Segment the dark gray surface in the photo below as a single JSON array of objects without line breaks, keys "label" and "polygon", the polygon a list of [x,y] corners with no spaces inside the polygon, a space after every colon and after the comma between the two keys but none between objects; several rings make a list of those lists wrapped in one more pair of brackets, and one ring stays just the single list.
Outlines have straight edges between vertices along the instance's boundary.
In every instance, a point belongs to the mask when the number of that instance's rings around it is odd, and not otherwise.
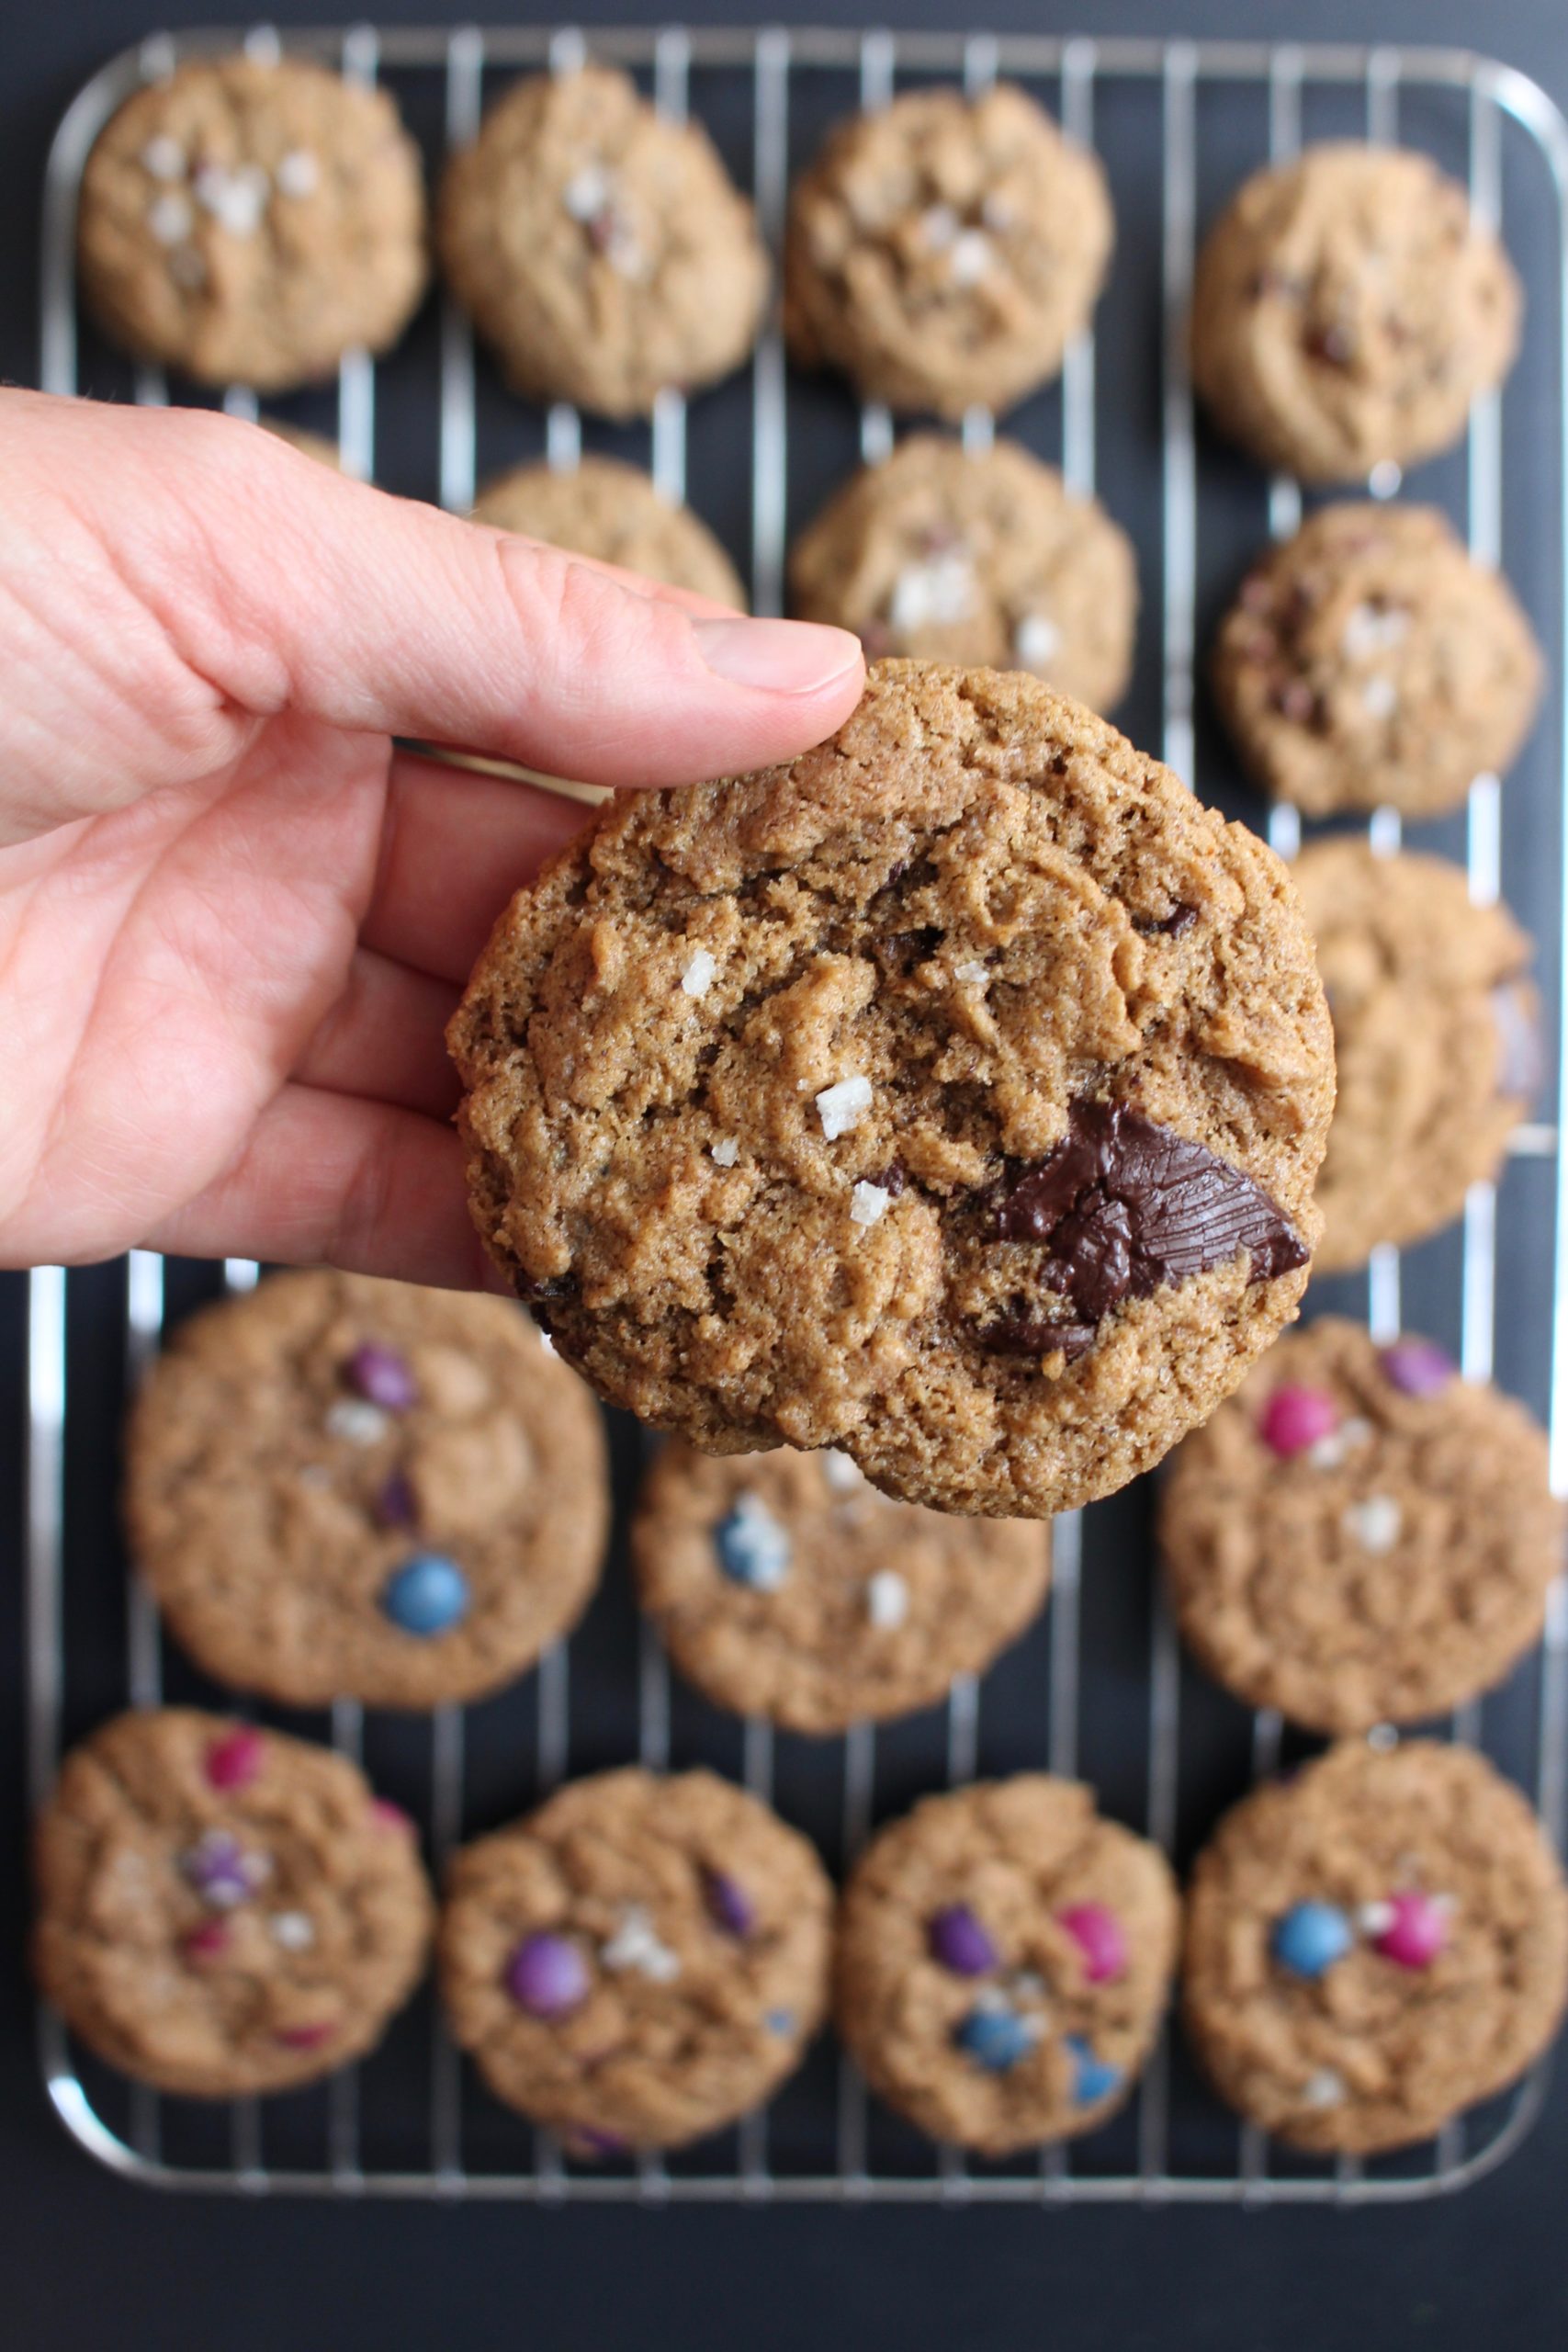
[{"label": "dark gray surface", "polygon": [[[259,2346],[479,2345],[514,2333],[532,2345],[780,2346],[1021,2346],[1040,2340],[1107,2346],[1360,2347],[1373,2344],[1558,2346],[1568,2324],[1568,2251],[1562,2245],[1568,2098],[1560,2091],[1532,2141],[1497,2177],[1452,2203],[1364,2213],[787,2211],[750,2212],[274,2208],[169,2201],[111,2183],[65,2143],[36,2087],[28,1996],[13,1960],[21,1917],[20,1805],[13,1794],[3,1805],[5,1929],[0,1935],[0,2324],[7,2346]],[[26,381],[35,376],[33,258],[37,193],[48,134],[65,99],[102,57],[150,27],[131,0],[89,0],[53,14],[0,0],[0,372]],[[1122,7],[1112,18],[1046,3],[989,9],[995,28],[1476,40],[1568,95],[1568,55],[1557,5],[1513,5],[1478,22],[1451,0],[1388,0],[1379,14],[1333,0],[1310,11],[1236,5]],[[0,1277],[0,1521],[5,1724],[20,1724],[16,1523],[19,1283]],[[962,12],[939,4],[888,12],[897,23],[952,23]],[[668,13],[625,5],[580,11],[585,21]],[[407,1],[380,11],[388,22],[442,13]],[[281,21],[320,20],[319,3],[273,11]],[[20,1786],[20,1738],[5,1758],[5,1787]]]}]

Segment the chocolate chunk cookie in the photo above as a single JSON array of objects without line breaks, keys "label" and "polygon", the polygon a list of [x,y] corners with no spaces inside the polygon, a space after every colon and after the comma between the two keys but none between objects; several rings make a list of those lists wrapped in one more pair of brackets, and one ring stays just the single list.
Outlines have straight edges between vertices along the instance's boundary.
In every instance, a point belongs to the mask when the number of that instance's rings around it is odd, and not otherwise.
[{"label": "chocolate chunk cookie", "polygon": [[730,607],[744,608],[747,600],[740,580],[717,539],[689,508],[669,504],[641,469],[607,458],[587,457],[571,471],[558,471],[543,463],[519,466],[488,483],[475,503],[474,519],[691,592]]},{"label": "chocolate chunk cookie", "polygon": [[903,1500],[997,1516],[1044,1516],[1124,1483],[1210,1411],[1295,1309],[1318,1224],[1310,1196],[1333,1095],[1328,1024],[1307,937],[1284,866],[1090,714],[1025,676],[888,662],[840,734],[785,767],[714,786],[631,796],[604,809],[502,917],[449,1035],[468,1093],[462,1114],[474,1211],[487,1246],[599,1390],[710,1452],[832,1444]]},{"label": "chocolate chunk cookie", "polygon": [[1487,1385],[1466,1383],[1433,1342],[1410,1335],[1380,1349],[1359,1324],[1328,1317],[1280,1341],[1205,1427],[1183,1442],[1163,1496],[1159,1532],[1181,1633],[1207,1668],[1245,1701],[1329,1734],[1433,1716],[1495,1683],[1540,1633],[1549,1587],[1562,1564],[1562,1510],[1551,1494],[1546,1436],[1522,1407]]},{"label": "chocolate chunk cookie", "polygon": [[1197,263],[1190,347],[1194,383],[1220,425],[1263,461],[1318,481],[1366,476],[1381,460],[1408,464],[1450,446],[1462,431],[1472,398],[1502,381],[1517,352],[1522,305],[1518,281],[1496,238],[1472,221],[1466,190],[1419,153],[1347,142],[1314,145],[1291,164],[1261,171],[1247,181],[1209,234]]},{"label": "chocolate chunk cookie", "polygon": [[522,1673],[581,1612],[597,1581],[608,1521],[606,1464],[600,1418],[589,1395],[508,1302],[322,1272],[281,1274],[183,1323],[154,1367],[130,1424],[126,1502],[131,1544],[176,1637],[220,1680],[300,1706],[353,1694],[374,1704],[423,1708],[490,1691]]},{"label": "chocolate chunk cookie", "polygon": [[1529,731],[1542,691],[1542,662],[1529,623],[1500,574],[1471,560],[1440,511],[1407,505],[1343,504],[1323,509],[1253,570],[1220,629],[1213,663],[1214,694],[1248,768],[1266,790],[1316,816],[1389,804],[1410,817],[1434,816],[1456,805],[1478,774],[1506,771]]},{"label": "chocolate chunk cookie", "polygon": [[663,387],[698,388],[731,372],[750,352],[768,295],[770,270],[750,203],[738,193],[702,126],[662,119],[623,73],[591,67],[576,74],[520,80],[489,112],[476,141],[449,164],[441,193],[437,241],[449,286],[494,348],[512,384],[529,397],[567,400],[615,418],[647,413]]},{"label": "chocolate chunk cookie", "polygon": [[1464,874],[1444,860],[1408,853],[1380,858],[1359,841],[1334,840],[1310,845],[1292,868],[1316,949],[1335,1028],[1338,1099],[1315,1200],[1325,1222],[1318,1263],[1331,1271],[1359,1266],[1377,1243],[1413,1243],[1460,1216],[1470,1183],[1495,1175],[1513,1128],[1525,1115],[1540,1080],[1536,994],[1524,977],[1531,944],[1504,907],[1472,905]]},{"label": "chocolate chunk cookie", "polygon": [[1155,2041],[1168,1996],[1179,1920],[1172,1873],[1156,1847],[1097,1814],[1089,1789],[1041,1774],[1023,1774],[925,1800],[877,1836],[852,1874],[841,1905],[835,1963],[834,2013],[840,2031],[874,2088],[924,2131],[995,2156],[1093,2129],[1125,2100]]},{"label": "chocolate chunk cookie", "polygon": [[1417,1740],[1384,1753],[1347,1741],[1290,1781],[1262,1786],[1227,1815],[1196,1865],[1187,1902],[1182,2002],[1186,2026],[1221,2096],[1267,2130],[1307,2151],[1372,2153],[1431,2137],[1452,2114],[1509,2085],[1552,2040],[1568,1994],[1568,1894],[1556,1857],[1525,1800],[1474,1751]]},{"label": "chocolate chunk cookie", "polygon": [[957,1518],[892,1501],[869,1486],[849,1456],[829,1451],[711,1458],[676,1442],[662,1451],[647,1479],[631,1534],[640,1599],[681,1668],[718,1705],[765,1715],[800,1733],[835,1733],[856,1720],[889,1718],[935,1702],[958,1675],[981,1672],[1043,1608],[1050,1580],[1048,1532],[1032,1522]]},{"label": "chocolate chunk cookie", "polygon": [[864,398],[954,419],[973,403],[1005,410],[1057,372],[1066,343],[1086,324],[1105,277],[1114,233],[1106,178],[1096,156],[1066,139],[1022,89],[1001,84],[972,100],[953,88],[923,89],[839,126],[793,191],[786,240],[784,322],[792,355],[804,366],[833,366],[850,374]]},{"label": "chocolate chunk cookie", "polygon": [[434,1910],[408,1817],[376,1798],[361,1773],[345,1759],[312,1744],[184,1708],[119,1715],[71,1752],[37,1827],[34,1965],[41,1988],[81,2038],[111,2064],[168,2093],[213,2098],[291,2089],[368,2052],[423,1973]]},{"label": "chocolate chunk cookie", "polygon": [[498,2098],[561,2133],[575,2154],[679,2145],[730,2122],[769,2097],[796,2065],[826,2011],[832,1891],[810,1844],[751,1796],[705,1770],[666,1778],[627,1768],[569,1785],[526,1819],[467,1847],[454,1863],[440,1929],[441,1983],[453,2032]]},{"label": "chocolate chunk cookie", "polygon": [[84,292],[107,332],[140,356],[169,365],[209,385],[232,381],[279,392],[328,374],[349,349],[383,350],[398,338],[426,284],[425,204],[420,158],[390,97],[296,58],[267,63],[241,55],[191,63],[130,97],[98,137],[83,175],[77,252]]},{"label": "chocolate chunk cookie", "polygon": [[1112,706],[1128,684],[1137,600],[1136,564],[1131,543],[1095,501],[1071,497],[1058,473],[1010,441],[974,454],[936,435],[907,438],[886,462],[863,469],[837,493],[795,545],[790,568],[794,609],[800,617],[854,629],[872,656],[898,654],[1030,671],[1098,710]]}]

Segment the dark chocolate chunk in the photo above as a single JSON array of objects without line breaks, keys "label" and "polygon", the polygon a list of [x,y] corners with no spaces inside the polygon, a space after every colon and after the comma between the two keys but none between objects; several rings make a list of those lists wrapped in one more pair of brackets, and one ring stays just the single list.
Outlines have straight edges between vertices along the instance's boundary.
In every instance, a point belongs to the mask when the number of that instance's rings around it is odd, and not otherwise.
[{"label": "dark chocolate chunk", "polygon": [[981,1328],[977,1335],[981,1345],[989,1352],[1039,1358],[1059,1351],[1070,1363],[1088,1352],[1094,1344],[1099,1331],[1096,1324],[1068,1319],[1052,1320],[1034,1314],[1021,1306],[995,1321]]},{"label": "dark chocolate chunk", "polygon": [[1044,1281],[1066,1295],[1079,1317],[1095,1324],[1124,1298],[1148,1296],[1157,1288],[1226,1263],[1245,1249],[1250,1255],[1249,1281],[1264,1281],[1305,1264],[1309,1252],[1280,1208],[1252,1179],[1201,1145],[1120,1105],[1081,1099],[1071,1110],[1068,1135],[1047,1157],[1024,1171],[1005,1193],[996,1216],[998,1238],[1042,1244],[1047,1254]]},{"label": "dark chocolate chunk", "polygon": [[1198,920],[1197,909],[1185,902],[1178,901],[1164,918],[1143,918],[1136,921],[1135,928],[1145,935],[1158,934],[1179,937]]}]

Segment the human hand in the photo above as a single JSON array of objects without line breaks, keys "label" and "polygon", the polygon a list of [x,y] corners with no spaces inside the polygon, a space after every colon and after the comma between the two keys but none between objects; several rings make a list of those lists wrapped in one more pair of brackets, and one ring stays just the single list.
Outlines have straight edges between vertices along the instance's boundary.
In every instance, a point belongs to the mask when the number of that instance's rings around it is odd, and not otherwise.
[{"label": "human hand", "polygon": [[443,1030],[470,965],[509,895],[581,823],[581,810],[528,786],[437,765],[393,749],[394,735],[459,746],[604,786],[672,785],[789,758],[840,724],[861,692],[860,646],[838,629],[753,620],[345,481],[253,427],[206,413],[116,409],[7,390],[0,399],[0,1266],[94,1261],[132,1247],[344,1266],[458,1287],[486,1279],[468,1215]]}]

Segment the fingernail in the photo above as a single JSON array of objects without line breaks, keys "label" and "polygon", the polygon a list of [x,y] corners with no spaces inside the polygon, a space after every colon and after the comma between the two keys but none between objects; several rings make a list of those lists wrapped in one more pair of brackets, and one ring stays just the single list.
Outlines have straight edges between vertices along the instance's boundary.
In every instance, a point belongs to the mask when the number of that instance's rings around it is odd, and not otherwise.
[{"label": "fingernail", "polygon": [[705,665],[717,676],[739,685],[787,694],[801,694],[823,688],[846,676],[862,660],[860,642],[849,632],[831,627],[780,620],[737,617],[733,619],[699,619],[693,623],[694,635]]}]

